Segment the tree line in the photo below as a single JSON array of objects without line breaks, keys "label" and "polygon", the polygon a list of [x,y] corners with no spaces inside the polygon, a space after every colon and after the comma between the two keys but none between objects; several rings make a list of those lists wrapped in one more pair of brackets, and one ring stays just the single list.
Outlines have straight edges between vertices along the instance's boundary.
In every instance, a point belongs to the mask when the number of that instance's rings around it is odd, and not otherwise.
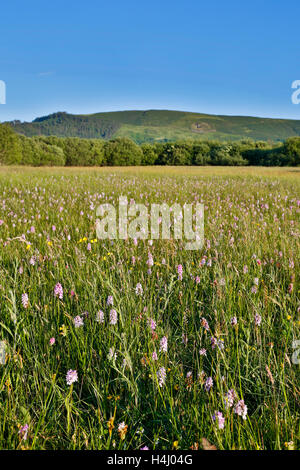
[{"label": "tree line", "polygon": [[196,141],[146,143],[139,145],[127,138],[117,138],[107,141],[100,139],[88,139],[69,137],[65,138],[54,136],[42,136],[28,137],[15,133],[9,125],[0,124],[0,164],[7,165],[13,164],[39,166],[121,166],[144,165],[225,165],[232,166],[247,165],[270,166],[300,166],[300,137],[291,137],[280,143],[276,143],[246,139],[235,142],[205,141]]}]

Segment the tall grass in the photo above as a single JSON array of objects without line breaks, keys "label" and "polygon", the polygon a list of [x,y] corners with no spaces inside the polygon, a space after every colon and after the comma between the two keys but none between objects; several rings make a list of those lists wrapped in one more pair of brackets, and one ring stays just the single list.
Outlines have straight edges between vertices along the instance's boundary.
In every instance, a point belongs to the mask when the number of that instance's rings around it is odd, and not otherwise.
[{"label": "tall grass", "polygon": [[[276,449],[299,448],[299,364],[294,364],[292,342],[299,339],[299,177],[296,169],[152,168],[56,169],[0,168],[0,340],[5,341],[6,363],[0,367],[0,448],[11,449],[139,449],[144,446],[154,449],[179,449],[200,448],[203,436],[220,449]],[[183,242],[167,241],[139,241],[136,246],[132,240],[96,241],[95,224],[95,207],[102,202],[116,203],[120,194],[144,203],[203,202],[205,206],[205,245],[201,251],[185,251]],[[66,375],[69,369],[77,370],[78,380],[67,386]],[[247,407],[245,419],[236,413],[238,400],[243,400]],[[233,407],[226,406],[225,396],[232,388],[236,395]],[[63,286],[63,300],[53,294],[57,282]],[[219,411],[225,419],[224,428],[219,430],[219,420],[212,417]],[[118,316],[117,325],[110,324],[110,309],[115,309]],[[165,383],[160,386],[158,372],[163,367],[166,372]],[[167,336],[168,350],[160,352],[160,340]],[[179,281],[176,267],[182,264],[184,277]],[[75,328],[74,319],[79,315],[84,325]],[[214,386],[207,392],[206,380],[212,378]],[[143,294],[137,295],[135,289],[140,282]],[[107,305],[107,296],[113,296],[113,305]],[[149,269],[149,252],[155,264]],[[24,293],[28,295],[29,304],[21,300]],[[156,324],[155,331],[149,326],[152,319]],[[102,324],[100,311],[105,314]]]}]

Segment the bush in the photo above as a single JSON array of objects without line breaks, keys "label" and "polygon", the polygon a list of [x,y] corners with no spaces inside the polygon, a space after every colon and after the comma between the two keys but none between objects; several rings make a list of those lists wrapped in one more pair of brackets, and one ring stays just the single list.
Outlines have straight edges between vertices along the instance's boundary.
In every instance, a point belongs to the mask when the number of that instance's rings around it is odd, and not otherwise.
[{"label": "bush", "polygon": [[189,144],[181,143],[166,143],[162,145],[162,146],[159,152],[157,161],[159,165],[192,165],[192,148]]},{"label": "bush", "polygon": [[156,163],[157,159],[157,154],[155,151],[155,147],[152,145],[148,143],[144,143],[146,144],[142,144],[141,147],[143,154],[141,165],[153,165]]},{"label": "bush", "polygon": [[300,165],[300,137],[291,137],[286,140],[283,146],[282,152],[287,156],[289,163],[289,165],[293,166],[297,166]]},{"label": "bush", "polygon": [[66,162],[66,158],[62,149],[56,145],[50,145],[45,142],[40,138],[33,138],[34,166],[64,166]]},{"label": "bush", "polygon": [[4,124],[0,124],[0,164],[10,165],[13,164],[17,164],[21,163],[22,155],[20,143],[18,137],[11,128],[10,126]]},{"label": "bush", "polygon": [[106,142],[104,146],[104,156],[108,166],[121,166],[140,165],[143,157],[143,153],[140,147],[128,138],[118,138],[113,140]]}]

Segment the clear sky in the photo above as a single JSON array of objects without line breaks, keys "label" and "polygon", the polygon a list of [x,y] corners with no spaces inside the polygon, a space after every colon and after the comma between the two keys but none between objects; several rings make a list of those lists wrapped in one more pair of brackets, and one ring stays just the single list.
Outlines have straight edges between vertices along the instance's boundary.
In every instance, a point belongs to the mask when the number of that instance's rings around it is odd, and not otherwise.
[{"label": "clear sky", "polygon": [[300,119],[300,106],[291,103],[291,83],[300,78],[300,0],[205,0],[147,0],[59,0],[11,0],[0,3],[0,80],[6,81],[7,93],[6,104],[0,104],[0,121],[16,119],[28,120],[57,111],[66,111],[74,114],[129,109],[171,109],[221,114],[279,117]]}]

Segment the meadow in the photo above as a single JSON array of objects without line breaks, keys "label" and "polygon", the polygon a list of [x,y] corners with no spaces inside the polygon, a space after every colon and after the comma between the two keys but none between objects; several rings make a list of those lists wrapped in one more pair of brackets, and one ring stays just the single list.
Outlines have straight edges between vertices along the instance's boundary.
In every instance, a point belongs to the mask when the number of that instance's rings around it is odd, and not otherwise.
[{"label": "meadow", "polygon": [[[0,338],[2,348],[0,370],[0,449],[200,449],[214,446],[218,449],[239,450],[299,449],[300,355],[294,343],[300,340],[299,261],[300,168],[210,167],[37,168],[0,166]],[[205,244],[200,251],[186,251],[182,241],[166,240],[97,240],[95,228],[95,208],[105,202],[116,204],[120,194],[143,204],[203,202],[205,209]]]}]

